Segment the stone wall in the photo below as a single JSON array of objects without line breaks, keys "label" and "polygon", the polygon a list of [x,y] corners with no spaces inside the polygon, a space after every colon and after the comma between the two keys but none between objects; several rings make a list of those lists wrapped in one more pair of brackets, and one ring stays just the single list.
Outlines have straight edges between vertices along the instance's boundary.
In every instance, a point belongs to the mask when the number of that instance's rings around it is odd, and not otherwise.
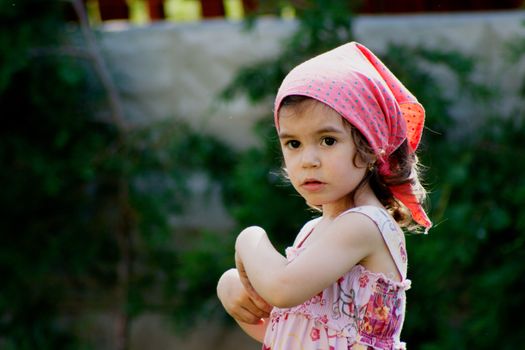
[{"label": "stone wall", "polygon": [[[188,121],[196,130],[211,131],[233,146],[242,148],[255,144],[250,130],[254,121],[271,113],[272,101],[252,107],[243,97],[228,104],[217,98],[218,93],[231,81],[239,67],[277,55],[283,39],[290,35],[296,27],[296,22],[263,17],[252,31],[245,31],[242,23],[214,20],[188,24],[179,24],[160,22],[148,26],[134,27],[112,23],[101,28],[100,36],[105,55],[117,81],[124,104],[127,118],[131,123],[143,123],[164,118],[177,118]],[[525,18],[525,11],[508,11],[504,12],[445,14],[362,16],[353,20],[356,39],[379,54],[389,42],[428,46],[459,51],[477,58],[479,80],[489,84],[503,82],[503,91],[513,94],[521,82],[513,79],[514,71],[507,68],[503,59],[505,43],[517,36],[523,36],[525,32],[522,22]],[[463,106],[463,115],[472,115],[471,106]],[[503,105],[509,110],[515,101],[510,99]]]}]

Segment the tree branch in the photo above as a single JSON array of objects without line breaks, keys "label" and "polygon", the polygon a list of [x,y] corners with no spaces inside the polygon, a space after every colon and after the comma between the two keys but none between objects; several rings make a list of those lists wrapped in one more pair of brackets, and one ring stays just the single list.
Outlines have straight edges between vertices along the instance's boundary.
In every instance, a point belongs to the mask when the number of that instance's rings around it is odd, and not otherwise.
[{"label": "tree branch", "polygon": [[87,51],[92,58],[94,64],[94,68],[108,96],[109,104],[111,110],[112,120],[121,132],[121,136],[123,136],[128,127],[125,121],[124,116],[123,107],[115,84],[111,76],[108,68],[102,56],[102,54],[88,20],[87,14],[82,0],[67,0],[71,2],[78,17],[81,30],[87,45]]}]

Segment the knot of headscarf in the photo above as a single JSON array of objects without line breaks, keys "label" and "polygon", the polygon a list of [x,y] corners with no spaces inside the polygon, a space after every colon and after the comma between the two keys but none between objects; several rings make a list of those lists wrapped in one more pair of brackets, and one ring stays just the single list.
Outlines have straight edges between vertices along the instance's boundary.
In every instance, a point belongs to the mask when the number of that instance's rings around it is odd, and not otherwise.
[{"label": "knot of headscarf", "polygon": [[[274,110],[275,126],[279,129],[278,111],[282,101],[286,96],[301,95],[315,99],[329,106],[360,131],[376,154],[380,174],[388,176],[390,172],[389,157],[406,139],[411,152],[415,152],[418,146],[424,125],[425,111],[418,101],[382,62],[368,49],[361,44],[353,42],[341,46],[313,58],[295,67],[284,79],[277,93]],[[388,186],[394,197],[409,209],[414,221],[428,229],[432,224],[421,205],[411,184]]]}]

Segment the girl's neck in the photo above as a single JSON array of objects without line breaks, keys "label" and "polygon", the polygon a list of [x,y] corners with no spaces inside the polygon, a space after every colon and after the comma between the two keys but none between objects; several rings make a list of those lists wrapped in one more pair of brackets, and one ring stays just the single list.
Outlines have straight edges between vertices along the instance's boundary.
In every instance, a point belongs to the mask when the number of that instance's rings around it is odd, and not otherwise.
[{"label": "girl's neck", "polygon": [[355,196],[349,195],[342,199],[334,203],[327,203],[322,206],[323,218],[330,221],[334,219],[342,213],[347,210],[357,207],[369,205],[375,206],[383,208],[383,205],[375,195],[372,189],[367,185],[366,185],[358,191]]}]

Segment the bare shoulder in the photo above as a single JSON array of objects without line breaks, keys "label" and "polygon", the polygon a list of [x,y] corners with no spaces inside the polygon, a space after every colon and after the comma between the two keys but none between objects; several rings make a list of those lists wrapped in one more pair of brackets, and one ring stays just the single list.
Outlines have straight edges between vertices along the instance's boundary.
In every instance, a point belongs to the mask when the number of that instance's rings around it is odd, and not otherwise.
[{"label": "bare shoulder", "polygon": [[354,244],[358,243],[366,245],[372,246],[378,243],[383,243],[379,229],[374,221],[369,217],[358,212],[349,212],[336,218],[330,226],[328,230],[340,233],[345,241]]}]

